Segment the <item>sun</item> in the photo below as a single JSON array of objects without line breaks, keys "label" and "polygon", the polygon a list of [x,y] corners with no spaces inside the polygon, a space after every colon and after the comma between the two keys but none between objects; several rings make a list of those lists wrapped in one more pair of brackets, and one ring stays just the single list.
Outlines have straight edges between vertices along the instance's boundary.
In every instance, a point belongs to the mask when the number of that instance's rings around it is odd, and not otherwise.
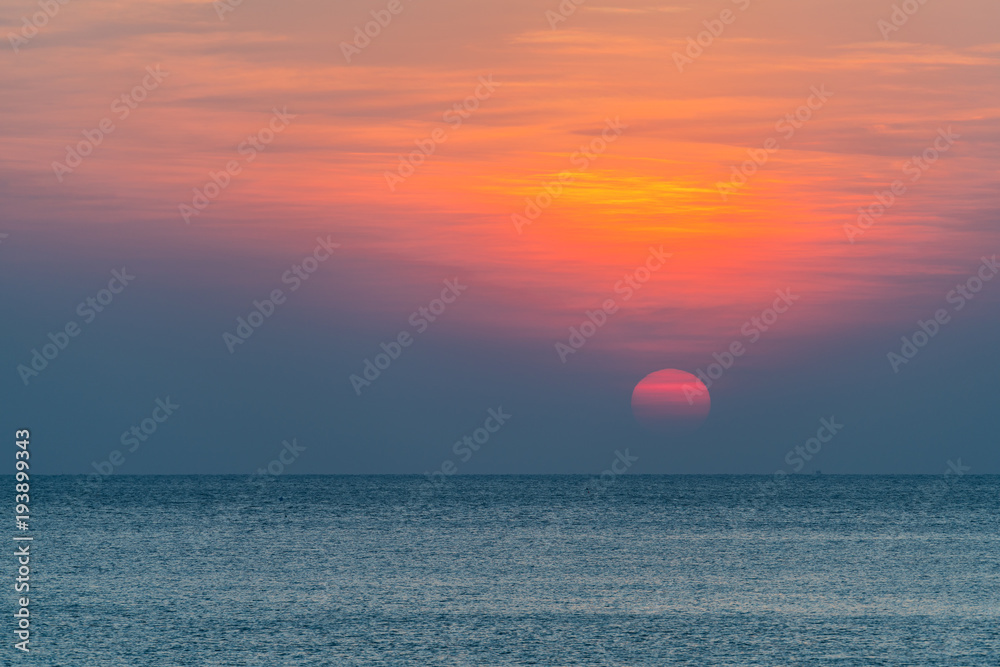
[{"label": "sun", "polygon": [[693,432],[704,422],[710,411],[711,401],[708,389],[700,379],[691,373],[674,369],[664,369],[652,373],[643,378],[635,387],[632,394],[631,403],[633,414],[639,423],[652,430],[663,433],[679,434]]}]

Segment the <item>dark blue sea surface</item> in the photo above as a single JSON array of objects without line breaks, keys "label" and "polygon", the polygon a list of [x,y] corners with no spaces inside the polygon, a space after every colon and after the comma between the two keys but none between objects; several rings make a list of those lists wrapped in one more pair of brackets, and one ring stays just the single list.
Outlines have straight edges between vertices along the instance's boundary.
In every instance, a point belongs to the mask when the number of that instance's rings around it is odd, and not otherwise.
[{"label": "dark blue sea surface", "polygon": [[250,665],[767,665],[1000,665],[1000,476],[792,476],[781,486],[764,476],[623,476],[603,487],[592,478],[577,476],[454,476],[438,489],[416,476],[288,476],[253,482],[245,476],[107,477],[98,483],[81,476],[32,478],[32,613],[35,626],[30,657],[13,650],[12,622],[5,654],[24,664],[72,667]]}]

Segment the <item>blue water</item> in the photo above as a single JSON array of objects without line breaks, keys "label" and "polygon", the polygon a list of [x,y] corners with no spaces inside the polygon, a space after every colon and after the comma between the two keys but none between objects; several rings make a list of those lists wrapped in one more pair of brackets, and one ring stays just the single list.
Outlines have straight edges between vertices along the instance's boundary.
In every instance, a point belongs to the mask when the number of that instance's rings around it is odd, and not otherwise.
[{"label": "blue water", "polygon": [[289,476],[258,483],[237,476],[143,477],[112,476],[97,484],[80,477],[33,478],[32,614],[36,629],[29,657],[5,646],[3,654],[25,664],[81,666],[308,665],[998,665],[1000,656],[1000,478],[995,476],[933,477],[793,477],[781,488],[765,477],[697,476],[622,476],[603,489],[587,477],[452,477],[442,489],[421,489],[422,477]]}]

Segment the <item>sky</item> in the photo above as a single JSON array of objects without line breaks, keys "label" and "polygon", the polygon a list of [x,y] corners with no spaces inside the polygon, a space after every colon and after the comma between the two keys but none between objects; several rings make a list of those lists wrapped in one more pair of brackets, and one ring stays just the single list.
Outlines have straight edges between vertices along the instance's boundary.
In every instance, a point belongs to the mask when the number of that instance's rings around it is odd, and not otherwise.
[{"label": "sky", "polygon": [[[1000,6],[990,0],[915,1],[722,0],[670,3],[528,0],[486,4],[440,0],[144,2],[3,2],[0,83],[0,310],[4,315],[0,392],[4,431],[31,428],[37,471],[51,474],[312,473],[602,473],[625,451],[636,460],[627,473],[760,473],[1000,473],[998,347],[997,191],[1000,102]],[[631,413],[632,390],[643,377],[665,368],[705,375],[712,411],[696,432],[667,434],[644,428]]]}]

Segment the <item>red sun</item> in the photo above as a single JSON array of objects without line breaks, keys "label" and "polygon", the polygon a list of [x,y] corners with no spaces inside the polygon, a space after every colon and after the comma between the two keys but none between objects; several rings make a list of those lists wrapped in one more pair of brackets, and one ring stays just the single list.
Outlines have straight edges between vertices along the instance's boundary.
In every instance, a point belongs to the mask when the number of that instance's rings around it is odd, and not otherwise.
[{"label": "red sun", "polygon": [[631,401],[632,410],[636,420],[648,428],[659,432],[670,433],[687,433],[695,430],[704,422],[710,411],[711,401],[708,389],[702,381],[693,374],[674,369],[664,369],[647,375],[638,383],[633,391]]}]

